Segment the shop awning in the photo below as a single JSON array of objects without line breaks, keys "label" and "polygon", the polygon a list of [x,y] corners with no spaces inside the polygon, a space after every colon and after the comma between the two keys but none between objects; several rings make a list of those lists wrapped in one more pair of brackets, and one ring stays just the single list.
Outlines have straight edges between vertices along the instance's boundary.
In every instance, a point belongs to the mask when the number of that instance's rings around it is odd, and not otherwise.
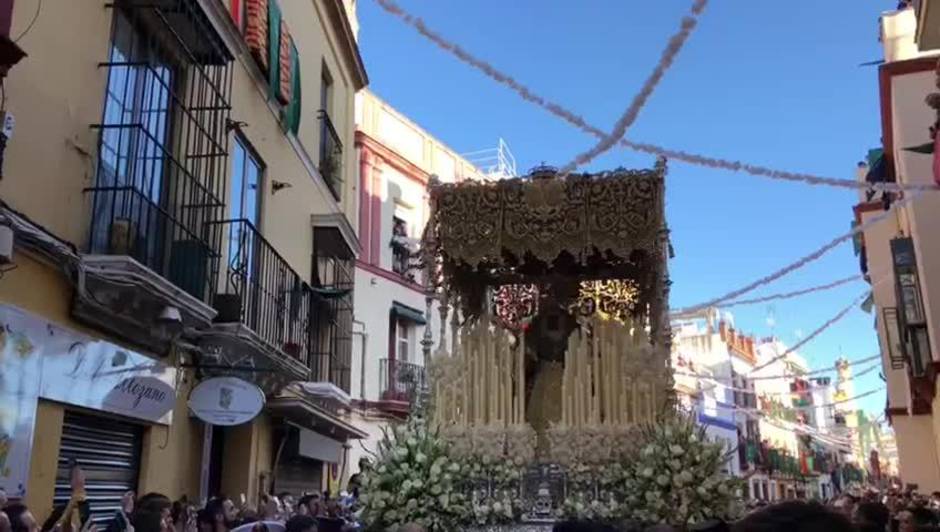
[{"label": "shop awning", "polygon": [[297,452],[301,456],[330,463],[338,464],[342,462],[343,458],[343,443],[334,439],[301,427],[297,427],[299,431],[298,447]]},{"label": "shop awning", "polygon": [[427,323],[424,312],[395,301],[393,300],[391,312],[398,317],[412,322],[418,325],[424,325]]},{"label": "shop awning", "polygon": [[344,441],[350,439],[364,439],[368,437],[367,433],[317,405],[311,401],[300,397],[290,396],[281,397],[268,401],[266,408],[271,413],[282,417],[300,426],[331,437],[339,441]]}]

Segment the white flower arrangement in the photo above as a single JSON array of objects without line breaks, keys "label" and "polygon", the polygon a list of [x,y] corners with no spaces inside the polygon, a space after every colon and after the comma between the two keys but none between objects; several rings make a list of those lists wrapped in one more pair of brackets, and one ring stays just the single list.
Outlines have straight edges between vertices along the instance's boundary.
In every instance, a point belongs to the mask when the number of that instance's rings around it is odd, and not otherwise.
[{"label": "white flower arrangement", "polygon": [[704,429],[687,416],[680,415],[643,427],[637,454],[625,469],[624,480],[618,491],[629,509],[623,516],[647,523],[664,523],[680,527],[711,519],[734,519],[739,512],[737,496],[739,480],[722,474],[720,470],[729,457],[721,444],[709,440]]},{"label": "white flower arrangement", "polygon": [[379,454],[375,466],[364,473],[363,480],[363,520],[372,528],[379,530],[394,529],[407,523],[417,523],[433,531],[453,530],[466,521],[469,509],[459,485],[463,466],[460,462],[451,458],[447,444],[438,434],[436,430],[429,430],[422,419],[415,418],[387,433],[379,445]]}]

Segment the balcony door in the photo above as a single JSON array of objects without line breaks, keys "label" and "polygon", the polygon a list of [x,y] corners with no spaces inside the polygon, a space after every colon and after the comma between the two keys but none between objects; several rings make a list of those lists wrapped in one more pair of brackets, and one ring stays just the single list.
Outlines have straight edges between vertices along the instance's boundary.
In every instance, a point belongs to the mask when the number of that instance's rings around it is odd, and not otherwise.
[{"label": "balcony door", "polygon": [[229,199],[231,223],[229,225],[228,240],[229,280],[242,302],[242,317],[249,326],[256,329],[260,314],[261,282],[261,246],[259,229],[261,212],[261,199],[263,167],[260,159],[250,147],[245,139],[239,136],[235,140],[232,155],[232,173]]},{"label": "balcony door", "polygon": [[115,9],[114,26],[108,64],[109,70],[100,140],[100,163],[98,169],[95,214],[96,218],[92,246],[97,251],[131,256],[156,271],[163,272],[165,267],[164,241],[167,229],[166,204],[167,186],[167,142],[171,126],[171,89],[177,78],[174,67],[156,41],[144,30],[131,22],[126,13]]}]

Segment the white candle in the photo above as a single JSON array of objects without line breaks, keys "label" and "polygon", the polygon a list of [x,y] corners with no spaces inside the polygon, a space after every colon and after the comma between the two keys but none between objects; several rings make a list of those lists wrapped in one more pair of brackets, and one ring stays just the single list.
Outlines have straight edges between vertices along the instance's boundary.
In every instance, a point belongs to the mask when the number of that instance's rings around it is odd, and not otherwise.
[{"label": "white candle", "polygon": [[525,418],[525,412],[526,406],[525,399],[526,387],[525,378],[526,348],[526,337],[524,329],[520,336],[519,364],[518,369],[517,394],[518,400],[518,423],[523,425]]},{"label": "white candle", "polygon": [[631,403],[632,411],[632,415],[634,423],[638,423],[640,422],[639,418],[638,389],[637,383],[635,378],[631,377],[632,398]]}]

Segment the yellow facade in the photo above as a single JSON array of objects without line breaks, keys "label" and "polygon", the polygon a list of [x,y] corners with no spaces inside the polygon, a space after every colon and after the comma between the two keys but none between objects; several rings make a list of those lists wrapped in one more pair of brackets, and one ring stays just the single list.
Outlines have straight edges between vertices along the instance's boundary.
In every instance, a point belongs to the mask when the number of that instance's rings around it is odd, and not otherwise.
[{"label": "yellow facade", "polygon": [[[280,1],[284,21],[289,25],[300,63],[303,103],[298,134],[285,132],[280,108],[272,102],[265,78],[251,57],[239,29],[227,18],[226,1],[194,0],[232,55],[231,120],[242,127],[228,132],[229,147],[238,134],[263,162],[258,229],[270,246],[304,282],[313,284],[314,215],[335,214],[352,221],[357,209],[357,165],[354,144],[354,96],[367,81],[350,27],[358,27],[342,0]],[[92,204],[87,189],[95,184],[99,158],[99,131],[90,126],[101,123],[109,70],[99,64],[108,59],[112,32],[113,9],[83,1],[45,2],[35,24],[30,24],[41,0],[16,1],[11,34],[18,35],[31,25],[18,44],[29,54],[4,78],[4,105],[16,118],[16,129],[6,149],[0,193],[3,202],[50,234],[73,245],[79,254],[88,252]],[[144,424],[137,493],[160,492],[174,499],[184,495],[197,502],[203,489],[205,424],[191,415],[186,401],[198,378],[194,370],[181,368],[172,425]],[[61,265],[50,263],[18,246],[14,256],[15,268],[0,279],[0,302],[90,337],[103,339],[157,359],[160,355],[73,319],[74,281]],[[254,420],[227,432],[220,491],[233,497],[243,494],[256,503],[276,467],[275,419],[264,412]],[[40,520],[52,509],[65,412],[73,407],[41,399],[36,416],[26,501]],[[344,148],[338,198],[334,198],[318,170],[322,127],[317,117],[324,68],[332,82],[328,113]],[[177,352],[159,361],[172,366],[184,361]],[[227,159],[222,175],[231,187],[233,168]]]},{"label": "yellow facade", "polygon": [[[172,497],[198,494],[201,454],[202,423],[190,418],[186,402],[188,390],[184,382],[173,413],[173,424],[168,427],[156,425],[148,427],[144,432],[138,493],[159,492]],[[24,254],[16,257],[17,269],[7,273],[0,285],[0,303],[17,307],[67,328],[93,335],[94,331],[73,320],[67,311],[73,288],[56,268]],[[51,512],[64,414],[68,406],[40,399],[37,412],[26,501],[37,515],[47,515]]]}]

